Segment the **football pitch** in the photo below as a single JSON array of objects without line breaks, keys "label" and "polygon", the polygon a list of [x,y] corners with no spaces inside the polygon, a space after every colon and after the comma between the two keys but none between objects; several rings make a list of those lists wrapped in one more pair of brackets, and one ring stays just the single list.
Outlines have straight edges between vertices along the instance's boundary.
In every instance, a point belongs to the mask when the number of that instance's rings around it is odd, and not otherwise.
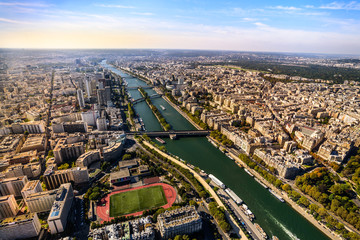
[{"label": "football pitch", "polygon": [[162,186],[154,186],[152,187],[139,189],[120,193],[116,194],[110,196],[110,217],[114,217],[124,215],[141,211],[165,205],[167,202],[165,194],[163,190]]}]

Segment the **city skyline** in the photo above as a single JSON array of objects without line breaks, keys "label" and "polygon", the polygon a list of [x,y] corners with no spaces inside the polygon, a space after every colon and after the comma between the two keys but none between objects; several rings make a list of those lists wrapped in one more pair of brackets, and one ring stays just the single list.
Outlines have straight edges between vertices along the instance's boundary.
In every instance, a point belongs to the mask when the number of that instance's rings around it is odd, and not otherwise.
[{"label": "city skyline", "polygon": [[360,3],[356,1],[333,1],[303,1],[294,3],[282,1],[259,1],[245,2],[229,1],[220,4],[214,1],[97,1],[90,2],[84,1],[0,1],[0,48],[149,48],[172,49],[197,49],[220,50],[286,52],[326,53],[333,54],[360,54],[360,47],[358,43],[360,38]]}]

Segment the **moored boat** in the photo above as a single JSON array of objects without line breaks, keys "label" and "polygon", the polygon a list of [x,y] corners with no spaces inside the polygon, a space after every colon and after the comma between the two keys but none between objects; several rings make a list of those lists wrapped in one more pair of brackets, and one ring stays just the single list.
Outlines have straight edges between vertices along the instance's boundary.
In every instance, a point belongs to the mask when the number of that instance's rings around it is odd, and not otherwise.
[{"label": "moored boat", "polygon": [[252,175],[251,173],[248,169],[244,168],[244,171],[250,175],[252,177],[254,177],[253,173]]},{"label": "moored boat", "polygon": [[159,142],[163,144],[167,143],[162,139],[158,137],[154,138]]}]

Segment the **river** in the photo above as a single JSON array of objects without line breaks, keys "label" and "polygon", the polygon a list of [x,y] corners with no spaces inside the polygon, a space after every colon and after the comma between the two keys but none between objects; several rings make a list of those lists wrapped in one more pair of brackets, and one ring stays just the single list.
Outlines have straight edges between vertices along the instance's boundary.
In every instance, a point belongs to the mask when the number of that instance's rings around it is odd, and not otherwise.
[{"label": "river", "polygon": [[[207,138],[203,137],[193,137],[189,138],[181,138],[177,140],[172,140],[165,138],[166,144],[164,144],[168,151],[176,155],[209,174],[211,173],[221,180],[225,185],[233,190],[249,207],[256,217],[255,222],[259,223],[264,230],[270,237],[275,235],[282,240],[291,240],[295,239],[312,240],[324,240],[329,238],[304,218],[289,205],[281,202],[272,195],[242,169],[218,149],[208,142]],[[196,129],[187,120],[162,98],[152,99],[153,104],[158,108],[165,118],[171,125],[174,130],[185,130]],[[150,131],[160,131],[161,127],[157,120],[145,102],[135,104],[134,109],[144,121],[146,129]],[[102,65],[117,74],[123,77],[128,84],[128,87],[142,86],[146,86],[146,83],[123,72],[107,64],[104,59]],[[129,90],[130,95],[135,99],[142,98],[137,89]],[[145,89],[150,95],[156,92],[151,89]],[[160,105],[164,106],[165,110],[160,109]]]}]

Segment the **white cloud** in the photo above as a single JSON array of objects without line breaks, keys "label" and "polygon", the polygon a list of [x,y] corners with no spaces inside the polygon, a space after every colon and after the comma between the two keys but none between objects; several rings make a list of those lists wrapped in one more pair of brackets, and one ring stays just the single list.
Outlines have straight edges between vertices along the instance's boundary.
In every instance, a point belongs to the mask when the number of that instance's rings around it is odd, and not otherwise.
[{"label": "white cloud", "polygon": [[360,3],[356,2],[357,1],[352,1],[348,3],[340,2],[336,2],[337,1],[324,5],[322,5],[318,8],[322,9],[337,10],[360,10]]},{"label": "white cloud", "polygon": [[119,5],[115,5],[99,4],[95,4],[95,6],[107,8],[116,8],[131,9],[136,7],[133,6]]},{"label": "white cloud", "polygon": [[153,16],[154,14],[155,13],[147,12],[132,12],[130,13],[134,15],[147,16]]},{"label": "white cloud", "polygon": [[20,21],[4,18],[0,18],[0,22],[12,23],[17,24],[25,24],[25,23]]},{"label": "white cloud", "polygon": [[298,11],[303,9],[291,6],[276,6],[274,7],[268,7],[271,9],[285,10],[288,11]]},{"label": "white cloud", "polygon": [[51,6],[47,4],[32,2],[34,3],[30,2],[0,2],[0,6],[15,6],[32,7],[48,7]]}]

